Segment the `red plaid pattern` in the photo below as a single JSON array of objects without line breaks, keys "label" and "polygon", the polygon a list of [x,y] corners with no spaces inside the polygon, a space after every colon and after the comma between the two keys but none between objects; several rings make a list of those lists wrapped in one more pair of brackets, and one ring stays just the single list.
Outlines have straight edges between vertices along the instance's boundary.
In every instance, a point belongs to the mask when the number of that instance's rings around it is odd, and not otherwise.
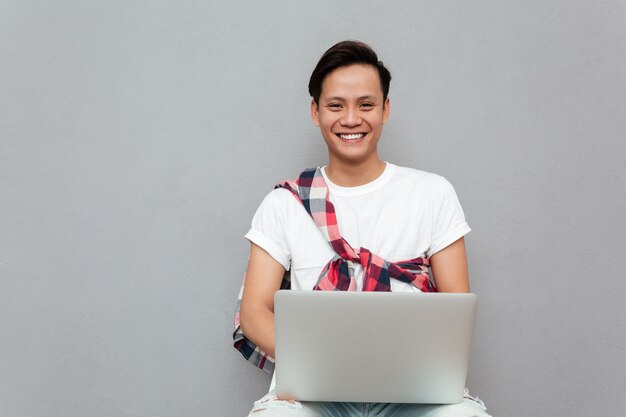
[{"label": "red plaid pattern", "polygon": [[[305,170],[296,181],[286,181],[274,187],[288,189],[303,206],[312,218],[320,231],[337,254],[324,267],[313,290],[325,290],[356,291],[356,283],[354,277],[354,267],[356,262],[362,266],[364,273],[363,291],[391,291],[390,279],[393,278],[408,283],[425,292],[437,291],[431,277],[429,260],[426,254],[413,259],[392,263],[362,247],[357,252],[340,234],[335,209],[329,198],[329,191],[320,168]],[[234,346],[251,362],[270,373],[274,370],[274,360],[262,351],[245,337],[239,328],[239,311],[244,284],[242,283],[235,318]],[[291,287],[287,274],[281,285],[281,289]]]}]

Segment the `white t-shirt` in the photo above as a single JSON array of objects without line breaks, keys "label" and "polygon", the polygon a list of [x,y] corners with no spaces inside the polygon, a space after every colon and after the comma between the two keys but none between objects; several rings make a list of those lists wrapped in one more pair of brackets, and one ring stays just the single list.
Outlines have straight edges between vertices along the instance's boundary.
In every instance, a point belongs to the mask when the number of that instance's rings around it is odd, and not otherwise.
[{"label": "white t-shirt", "polygon": [[[391,262],[411,259],[425,254],[430,256],[462,237],[471,230],[465,220],[464,214],[452,185],[444,178],[438,175],[387,163],[384,172],[372,182],[357,187],[342,187],[332,183],[321,168],[330,193],[330,199],[335,208],[339,229],[342,237],[357,250],[363,247]],[[291,269],[291,288],[300,290],[313,288],[323,268],[333,257],[335,253],[318,229],[310,216],[289,190],[278,188],[267,195],[254,215],[251,228],[245,237],[265,250],[287,270]],[[391,291],[420,291],[414,286],[391,278]],[[355,262],[355,277],[358,290],[362,289],[363,269]]]}]

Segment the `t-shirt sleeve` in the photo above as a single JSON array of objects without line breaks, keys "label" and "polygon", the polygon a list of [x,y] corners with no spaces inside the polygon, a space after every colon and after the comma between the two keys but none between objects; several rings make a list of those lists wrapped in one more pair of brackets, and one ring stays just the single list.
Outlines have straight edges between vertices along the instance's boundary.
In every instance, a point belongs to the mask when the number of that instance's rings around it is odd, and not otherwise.
[{"label": "t-shirt sleeve", "polygon": [[266,196],[253,217],[250,230],[245,236],[248,240],[254,243],[266,251],[288,271],[290,268],[290,255],[286,238],[285,227],[285,197],[290,197],[284,193],[289,193],[289,190],[279,189],[275,189]]},{"label": "t-shirt sleeve", "polygon": [[435,188],[433,195],[433,221],[431,239],[431,243],[427,254],[429,257],[448,246],[465,235],[471,230],[465,219],[464,213],[461,206],[455,191],[451,183],[442,177],[441,180]]}]

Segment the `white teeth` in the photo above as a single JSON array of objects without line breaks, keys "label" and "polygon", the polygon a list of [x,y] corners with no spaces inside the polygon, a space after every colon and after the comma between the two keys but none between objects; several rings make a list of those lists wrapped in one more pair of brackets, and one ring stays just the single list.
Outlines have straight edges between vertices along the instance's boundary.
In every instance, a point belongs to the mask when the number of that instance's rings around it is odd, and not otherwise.
[{"label": "white teeth", "polygon": [[354,140],[362,138],[365,135],[362,133],[358,133],[356,134],[339,134],[339,135],[342,139],[349,140]]}]

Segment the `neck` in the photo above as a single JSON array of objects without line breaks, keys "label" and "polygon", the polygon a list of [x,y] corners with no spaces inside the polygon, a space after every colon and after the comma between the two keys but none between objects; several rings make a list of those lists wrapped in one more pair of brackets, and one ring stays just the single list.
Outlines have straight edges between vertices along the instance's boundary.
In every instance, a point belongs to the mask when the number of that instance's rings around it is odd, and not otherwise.
[{"label": "neck", "polygon": [[345,187],[353,187],[363,185],[373,181],[381,175],[385,168],[385,163],[381,161],[376,157],[368,161],[353,162],[347,163],[331,159],[325,170],[326,175],[334,184]]}]

